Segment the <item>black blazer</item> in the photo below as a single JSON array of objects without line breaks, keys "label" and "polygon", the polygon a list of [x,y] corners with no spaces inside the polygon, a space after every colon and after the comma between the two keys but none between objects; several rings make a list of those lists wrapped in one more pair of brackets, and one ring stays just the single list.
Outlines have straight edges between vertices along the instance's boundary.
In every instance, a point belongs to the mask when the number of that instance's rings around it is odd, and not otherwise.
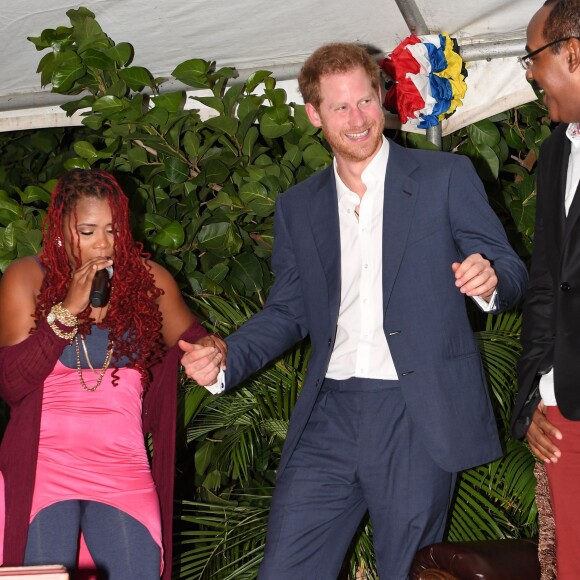
[{"label": "black blazer", "polygon": [[566,418],[580,421],[580,194],[577,190],[567,218],[564,206],[567,170],[571,144],[566,135],[567,124],[561,124],[541,147],[537,175],[536,221],[531,269],[525,297],[522,336],[523,353],[518,365],[519,391],[512,419],[512,430],[515,437],[523,437],[529,426],[531,418],[540,399],[537,386],[541,375],[554,368],[555,391],[559,409]]}]

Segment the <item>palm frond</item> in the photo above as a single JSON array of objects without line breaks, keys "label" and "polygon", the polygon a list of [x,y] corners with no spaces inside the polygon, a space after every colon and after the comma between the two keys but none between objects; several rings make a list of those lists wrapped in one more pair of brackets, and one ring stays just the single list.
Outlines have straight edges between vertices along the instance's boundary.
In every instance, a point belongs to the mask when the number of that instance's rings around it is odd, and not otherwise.
[{"label": "palm frond", "polygon": [[519,339],[521,327],[521,313],[510,311],[496,315],[488,315],[485,330],[476,332],[475,336],[479,346],[487,380],[504,432],[509,432],[509,424],[511,411],[517,389],[515,369],[521,350]]},{"label": "palm frond", "polygon": [[271,493],[253,494],[248,492],[236,496],[235,501],[218,504],[184,501],[181,507],[182,530],[175,542],[180,554],[177,564],[180,571],[179,578],[203,579],[236,580],[256,578],[259,565],[262,560]]}]

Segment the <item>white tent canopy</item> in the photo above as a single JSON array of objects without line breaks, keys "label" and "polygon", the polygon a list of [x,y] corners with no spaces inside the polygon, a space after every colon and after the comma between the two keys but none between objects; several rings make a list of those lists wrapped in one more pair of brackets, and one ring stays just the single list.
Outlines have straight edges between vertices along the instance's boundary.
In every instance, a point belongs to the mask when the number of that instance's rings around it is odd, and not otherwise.
[{"label": "white tent canopy", "polygon": [[[484,54],[489,55],[496,51],[501,57],[481,60],[481,53],[469,64],[468,89],[463,106],[442,125],[444,134],[478,120],[534,99],[534,95],[515,56],[524,52],[526,26],[531,16],[542,4],[544,0],[440,0],[436,3],[431,0],[316,0],[191,0],[84,0],[81,4],[92,11],[105,32],[116,42],[130,42],[136,51],[133,64],[147,67],[156,77],[169,76],[177,65],[191,57],[216,61],[218,66],[234,66],[243,78],[258,69],[270,70],[288,92],[290,101],[301,102],[295,79],[298,71],[305,58],[321,44],[336,41],[358,42],[376,48],[379,54],[387,54],[410,33],[413,17],[417,16],[426,29],[417,28],[418,34],[446,32],[457,39],[466,60],[471,60],[469,50],[485,48]],[[0,131],[79,124],[79,117],[67,118],[59,107],[66,97],[50,93],[50,87],[40,89],[40,76],[34,72],[42,55],[26,37],[39,35],[43,29],[70,25],[65,12],[80,5],[64,0],[4,0],[0,5],[0,26],[4,47],[1,67],[2,81],[0,88]],[[389,124],[396,124],[396,119],[390,119]]]}]

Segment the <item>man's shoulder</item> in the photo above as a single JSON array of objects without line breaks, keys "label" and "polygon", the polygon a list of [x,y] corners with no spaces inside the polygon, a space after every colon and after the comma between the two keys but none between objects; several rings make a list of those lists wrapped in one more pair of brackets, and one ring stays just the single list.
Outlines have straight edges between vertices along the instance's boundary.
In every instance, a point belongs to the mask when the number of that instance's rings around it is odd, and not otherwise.
[{"label": "man's shoulder", "polygon": [[297,200],[305,196],[309,197],[318,190],[331,186],[334,178],[334,172],[332,164],[320,171],[319,171],[293,186],[279,195],[279,199],[285,201]]},{"label": "man's shoulder", "polygon": [[467,156],[456,153],[442,151],[438,150],[420,149],[413,149],[391,142],[389,164],[394,164],[402,171],[411,175],[425,175],[433,177],[442,175],[446,175],[453,171],[467,172],[473,168],[471,161]]},{"label": "man's shoulder", "polygon": [[404,156],[420,164],[428,163],[436,165],[445,164],[453,164],[457,159],[457,154],[439,150],[429,149],[416,149],[403,146],[392,141],[390,141],[390,155]]}]

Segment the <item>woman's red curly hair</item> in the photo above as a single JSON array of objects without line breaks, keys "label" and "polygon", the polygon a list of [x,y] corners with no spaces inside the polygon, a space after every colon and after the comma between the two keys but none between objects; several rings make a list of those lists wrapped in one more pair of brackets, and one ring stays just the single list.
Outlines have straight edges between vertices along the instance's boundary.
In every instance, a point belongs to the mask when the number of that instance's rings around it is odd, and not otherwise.
[{"label": "woman's red curly hair", "polygon": [[[163,353],[162,326],[162,317],[157,304],[157,299],[163,291],[155,286],[153,277],[147,264],[149,254],[145,253],[141,244],[135,241],[130,230],[128,200],[117,181],[111,174],[99,169],[75,169],[64,174],[59,180],[52,194],[52,200],[43,224],[43,247],[39,258],[45,274],[36,306],[36,320],[46,317],[52,306],[65,298],[73,271],[64,245],[63,234],[67,215],[74,215],[73,227],[76,220],[76,205],[79,199],[89,197],[107,200],[112,214],[114,245],[114,275],[109,307],[103,324],[109,331],[109,341],[114,343],[114,362],[124,356],[130,360],[129,366],[141,372],[144,387],[149,383],[149,368],[160,360]],[[92,323],[89,306],[79,316],[79,333],[89,334]],[[81,265],[79,250],[76,267]]]}]

